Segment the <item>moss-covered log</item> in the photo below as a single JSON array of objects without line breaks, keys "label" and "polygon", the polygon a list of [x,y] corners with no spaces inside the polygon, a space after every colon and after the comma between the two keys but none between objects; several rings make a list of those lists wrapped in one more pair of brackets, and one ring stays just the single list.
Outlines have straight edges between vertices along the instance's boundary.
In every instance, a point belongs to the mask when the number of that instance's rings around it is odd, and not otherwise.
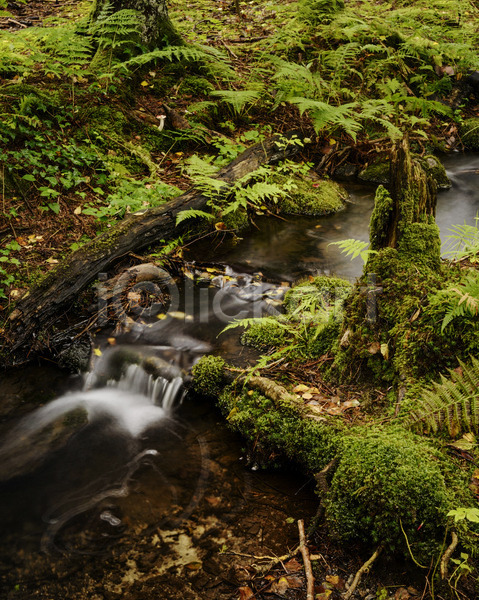
[{"label": "moss-covered log", "polygon": [[[112,229],[88,243],[68,256],[59,266],[48,273],[41,282],[22,299],[11,314],[5,331],[7,355],[5,362],[9,364],[17,364],[45,350],[49,343],[49,330],[60,314],[72,307],[82,291],[116,260],[130,252],[137,252],[161,241],[165,241],[183,234],[186,229],[185,222],[176,227],[176,215],[184,210],[205,208],[208,199],[194,187],[167,204],[129,216]],[[249,148],[228,165],[219,171],[217,179],[231,184],[266,163],[273,163],[295,152],[297,146],[285,144],[285,137],[274,136]]]}]

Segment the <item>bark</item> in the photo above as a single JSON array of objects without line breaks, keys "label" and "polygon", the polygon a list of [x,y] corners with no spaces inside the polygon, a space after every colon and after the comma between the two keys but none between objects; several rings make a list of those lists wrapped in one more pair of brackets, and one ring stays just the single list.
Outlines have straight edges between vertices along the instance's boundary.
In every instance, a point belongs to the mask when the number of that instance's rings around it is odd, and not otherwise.
[{"label": "bark", "polygon": [[166,0],[95,0],[91,14],[91,20],[94,24],[107,3],[110,5],[114,12],[127,9],[135,10],[139,13],[141,29],[140,30],[140,36],[142,44],[149,50],[166,45],[179,45],[183,43],[181,38],[170,21],[167,7]]},{"label": "bark", "polygon": [[[78,299],[81,292],[115,261],[131,252],[138,252],[162,240],[168,240],[182,235],[188,227],[188,220],[176,227],[176,216],[181,211],[191,209],[204,209],[208,199],[195,189],[192,188],[166,205],[129,216],[109,231],[101,235],[70,255],[56,268],[49,272],[37,286],[31,289],[29,294],[20,301],[10,316],[6,328],[6,341],[4,347],[7,351],[6,364],[12,365],[24,362],[48,350],[53,325],[61,314],[68,311]],[[276,162],[295,152],[296,146],[283,143],[286,136],[273,136],[247,150],[219,172],[217,178],[229,184],[258,168],[262,164]],[[297,132],[290,133],[298,136]]]}]

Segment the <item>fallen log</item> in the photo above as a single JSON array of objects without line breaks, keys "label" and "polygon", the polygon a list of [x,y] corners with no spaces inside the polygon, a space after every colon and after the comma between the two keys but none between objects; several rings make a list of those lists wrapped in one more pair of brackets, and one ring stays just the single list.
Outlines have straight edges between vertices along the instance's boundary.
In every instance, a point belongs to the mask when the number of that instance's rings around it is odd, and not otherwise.
[{"label": "fallen log", "polygon": [[[130,215],[111,229],[72,253],[57,267],[50,272],[20,300],[8,319],[4,329],[5,340],[3,346],[6,367],[25,362],[50,350],[49,345],[52,326],[60,316],[70,310],[84,289],[117,260],[131,252],[137,252],[158,243],[182,235],[189,227],[184,221],[176,227],[176,215],[184,210],[205,208],[208,199],[194,187],[165,205]],[[281,136],[275,135],[251,147],[218,172],[217,179],[231,184],[264,164],[271,164],[295,153],[299,145],[287,142],[294,136],[299,139],[299,132],[290,132]]]}]

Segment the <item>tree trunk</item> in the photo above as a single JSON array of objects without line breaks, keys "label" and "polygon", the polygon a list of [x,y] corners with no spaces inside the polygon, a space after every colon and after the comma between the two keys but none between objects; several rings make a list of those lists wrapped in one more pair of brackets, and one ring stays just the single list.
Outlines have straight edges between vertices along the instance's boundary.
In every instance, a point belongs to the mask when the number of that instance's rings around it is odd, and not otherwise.
[{"label": "tree trunk", "polygon": [[[185,232],[188,225],[184,222],[176,227],[176,215],[181,211],[191,209],[204,209],[208,199],[193,187],[185,193],[163,206],[148,210],[143,213],[129,216],[113,228],[74,252],[52,271],[20,301],[10,316],[6,329],[6,348],[9,353],[6,362],[11,365],[21,363],[48,349],[51,328],[61,314],[69,310],[78,299],[80,293],[116,260],[132,251],[137,252],[162,240],[167,240],[178,236]],[[285,144],[285,136],[274,136],[248,149],[218,173],[217,178],[230,184],[256,169],[262,164],[276,162],[295,152],[298,146]]]},{"label": "tree trunk", "polygon": [[104,12],[108,3],[112,13],[127,9],[138,11],[140,30],[140,40],[143,46],[150,50],[167,45],[179,45],[183,43],[181,38],[174,28],[169,18],[168,10],[166,0],[96,0],[91,11],[91,21],[93,25]]}]

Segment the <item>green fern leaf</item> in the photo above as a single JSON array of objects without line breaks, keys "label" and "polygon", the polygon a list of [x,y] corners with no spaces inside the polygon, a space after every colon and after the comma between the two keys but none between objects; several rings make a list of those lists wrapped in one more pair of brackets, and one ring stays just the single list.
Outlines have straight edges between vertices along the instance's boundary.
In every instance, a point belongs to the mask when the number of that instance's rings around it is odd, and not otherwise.
[{"label": "green fern leaf", "polygon": [[176,227],[182,222],[189,219],[199,218],[203,218],[207,220],[211,220],[214,218],[213,215],[204,211],[195,209],[191,209],[187,210],[181,211],[177,214],[176,221]]},{"label": "green fern leaf", "polygon": [[448,379],[442,375],[440,383],[435,383],[429,388],[424,389],[420,397],[417,401],[417,407],[406,417],[406,422],[413,427],[421,427],[435,433],[446,427],[452,438],[465,431],[479,431],[479,360],[473,357],[469,366],[460,361],[461,372],[451,371]]},{"label": "green fern leaf", "polygon": [[257,90],[217,90],[211,92],[210,95],[217,97],[232,107],[236,115],[239,115],[248,104],[252,104],[261,97],[261,92]]}]

